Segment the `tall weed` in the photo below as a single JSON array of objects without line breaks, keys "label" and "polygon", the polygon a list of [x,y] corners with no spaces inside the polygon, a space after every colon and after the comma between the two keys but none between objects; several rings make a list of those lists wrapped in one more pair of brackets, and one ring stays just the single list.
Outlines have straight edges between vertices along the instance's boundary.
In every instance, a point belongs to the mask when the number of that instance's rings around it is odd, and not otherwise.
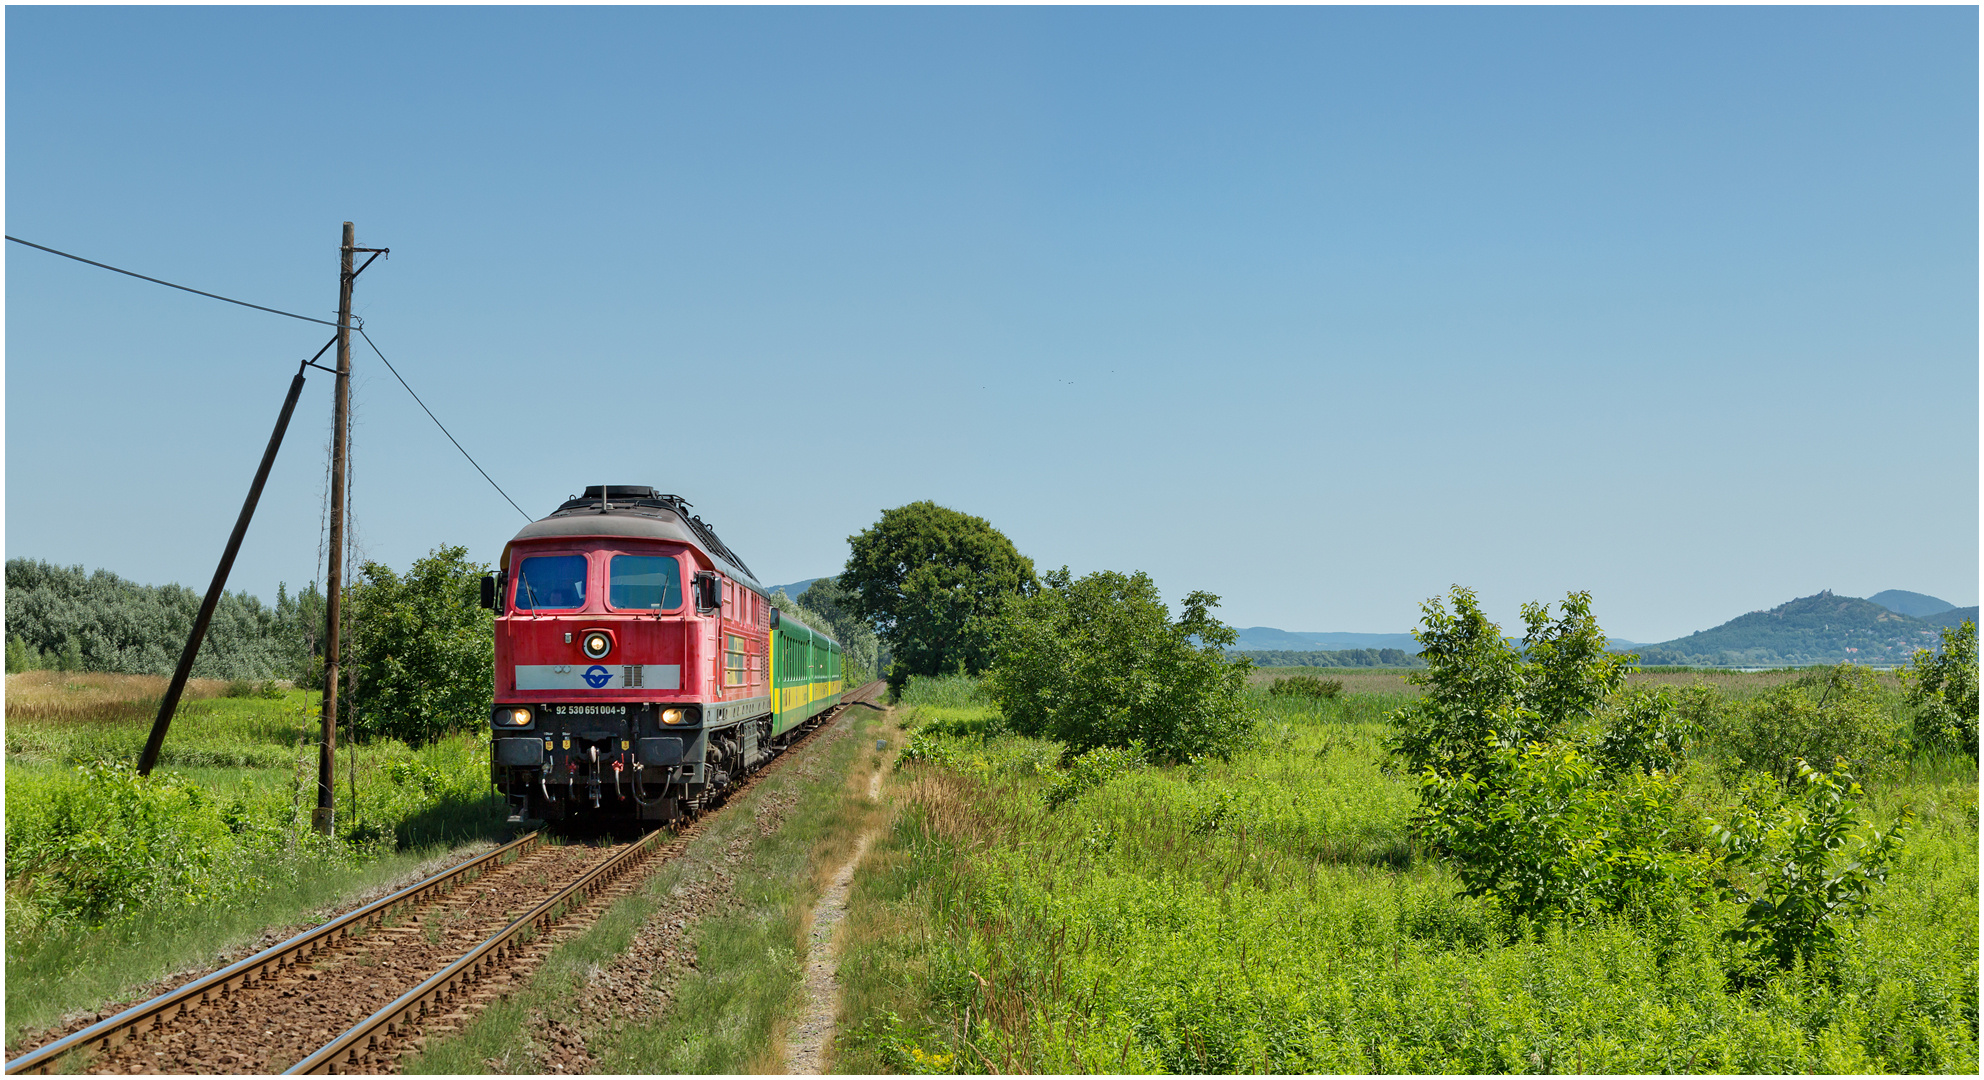
[{"label": "tall weed", "polygon": [[912,675],[898,693],[895,703],[905,706],[931,706],[951,708],[963,708],[990,704],[989,692],[980,678],[971,675],[956,674],[940,676]]}]

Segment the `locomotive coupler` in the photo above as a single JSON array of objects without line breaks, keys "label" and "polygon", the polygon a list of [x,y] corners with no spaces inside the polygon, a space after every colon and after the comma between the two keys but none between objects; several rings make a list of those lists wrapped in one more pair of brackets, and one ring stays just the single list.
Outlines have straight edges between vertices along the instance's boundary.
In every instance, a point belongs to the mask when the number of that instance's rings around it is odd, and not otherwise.
[{"label": "locomotive coupler", "polygon": [[589,747],[591,767],[588,780],[588,792],[594,807],[599,809],[601,797],[601,766],[598,754],[598,745]]}]

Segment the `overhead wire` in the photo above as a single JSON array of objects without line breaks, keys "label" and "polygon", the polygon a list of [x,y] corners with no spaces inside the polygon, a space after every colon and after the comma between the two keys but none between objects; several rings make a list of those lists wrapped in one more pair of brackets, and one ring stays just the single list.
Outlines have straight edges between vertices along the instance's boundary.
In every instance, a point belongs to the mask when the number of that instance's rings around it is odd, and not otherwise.
[{"label": "overhead wire", "polygon": [[192,288],[144,275],[21,239],[7,234],[4,239],[26,246],[101,268],[150,282],[230,303],[292,318],[334,327],[338,325],[335,321],[319,319],[251,303]]},{"label": "overhead wire", "polygon": [[[338,328],[338,322],[319,319],[251,303],[148,276],[35,243],[10,235],[5,235],[6,240],[90,265],[179,290],[270,313]],[[355,329],[417,403],[450,441],[503,498],[528,521],[534,520],[503,490],[461,445],[411,388],[364,331],[362,324],[355,316],[350,329]]]},{"label": "overhead wire", "polygon": [[367,344],[414,399],[449,440],[505,500],[509,502],[527,521],[532,521],[531,516],[517,505],[461,445],[411,388],[360,326],[354,326]]}]

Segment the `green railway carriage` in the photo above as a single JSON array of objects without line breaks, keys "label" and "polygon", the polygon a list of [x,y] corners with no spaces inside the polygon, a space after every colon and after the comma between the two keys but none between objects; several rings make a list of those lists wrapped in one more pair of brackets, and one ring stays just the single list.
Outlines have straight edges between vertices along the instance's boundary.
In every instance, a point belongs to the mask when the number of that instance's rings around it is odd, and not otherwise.
[{"label": "green railway carriage", "polygon": [[772,682],[773,735],[781,734],[838,703],[842,692],[842,647],[831,638],[781,613],[773,619],[770,643]]}]

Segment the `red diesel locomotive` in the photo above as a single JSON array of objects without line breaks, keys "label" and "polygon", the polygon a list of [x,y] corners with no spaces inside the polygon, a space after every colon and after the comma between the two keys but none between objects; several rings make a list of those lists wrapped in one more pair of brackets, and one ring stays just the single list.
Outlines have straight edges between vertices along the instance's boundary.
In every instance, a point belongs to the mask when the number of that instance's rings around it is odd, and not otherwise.
[{"label": "red diesel locomotive", "polygon": [[806,724],[841,700],[841,650],[837,641],[778,612],[748,568],[682,500],[649,487],[595,486],[519,532],[502,551],[499,572],[483,580],[483,603],[496,611],[492,780],[513,803],[514,818],[670,821],[687,815],[777,752]]}]

